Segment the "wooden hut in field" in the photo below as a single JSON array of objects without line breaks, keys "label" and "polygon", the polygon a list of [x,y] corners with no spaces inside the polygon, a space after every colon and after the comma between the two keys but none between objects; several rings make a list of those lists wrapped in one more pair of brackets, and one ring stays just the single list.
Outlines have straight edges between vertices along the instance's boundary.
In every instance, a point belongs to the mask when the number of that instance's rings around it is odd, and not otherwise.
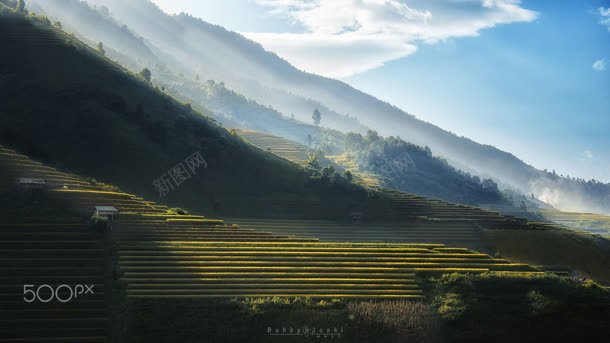
[{"label": "wooden hut in field", "polygon": [[112,206],[95,206],[95,210],[94,215],[107,218],[109,221],[113,221],[115,216],[120,212],[114,207]]}]

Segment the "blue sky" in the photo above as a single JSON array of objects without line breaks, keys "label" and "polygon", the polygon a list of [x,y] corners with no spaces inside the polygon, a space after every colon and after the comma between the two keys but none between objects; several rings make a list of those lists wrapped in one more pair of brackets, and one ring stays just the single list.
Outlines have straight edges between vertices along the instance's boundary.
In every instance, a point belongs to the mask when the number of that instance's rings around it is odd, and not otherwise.
[{"label": "blue sky", "polygon": [[443,128],[485,144],[490,144],[512,153],[537,168],[556,169],[558,173],[610,182],[610,1],[590,0],[542,0],[532,1],[494,0],[452,2],[448,1],[368,0],[363,1],[337,0],[323,2],[296,0],[226,0],[222,1],[154,0],[164,10],[171,13],[184,11],[208,21],[245,34],[302,69],[337,78]]}]

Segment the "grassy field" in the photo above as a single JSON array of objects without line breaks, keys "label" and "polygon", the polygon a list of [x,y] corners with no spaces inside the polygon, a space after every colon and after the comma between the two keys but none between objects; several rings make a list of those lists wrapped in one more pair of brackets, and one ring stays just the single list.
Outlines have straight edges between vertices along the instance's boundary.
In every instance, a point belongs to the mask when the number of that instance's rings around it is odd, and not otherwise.
[{"label": "grassy field", "polygon": [[237,134],[245,140],[263,150],[271,152],[281,157],[298,164],[304,165],[308,159],[308,154],[312,151],[309,147],[284,138],[256,131],[246,130],[235,130]]},{"label": "grassy field", "polygon": [[607,238],[610,238],[610,216],[591,213],[587,213],[567,212],[555,210],[540,209],[536,211],[547,219],[562,225],[585,232],[600,235]]},{"label": "grassy field", "polygon": [[335,155],[326,156],[329,160],[338,165],[341,165],[345,170],[349,170],[354,176],[354,179],[359,183],[366,187],[374,188],[378,188],[382,186],[382,181],[378,175],[370,173],[367,173],[360,171],[355,161],[345,154]]},{"label": "grassy field", "polygon": [[610,243],[607,239],[571,231],[565,230],[530,231],[524,230],[484,230],[484,234],[492,252],[501,256],[533,265],[543,265],[555,267],[562,267],[606,285],[610,284]]}]

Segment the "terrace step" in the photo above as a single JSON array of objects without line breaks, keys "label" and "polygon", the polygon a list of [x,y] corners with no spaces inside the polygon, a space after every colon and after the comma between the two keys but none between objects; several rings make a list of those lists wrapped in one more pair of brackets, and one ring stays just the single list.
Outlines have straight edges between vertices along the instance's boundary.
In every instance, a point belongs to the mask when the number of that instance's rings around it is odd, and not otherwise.
[{"label": "terrace step", "polygon": [[331,282],[356,284],[368,284],[372,283],[379,284],[399,284],[410,285],[415,284],[415,273],[404,274],[399,283],[396,278],[374,278],[366,277],[362,278],[354,277],[327,277],[323,276],[303,278],[304,277],[280,277],[276,278],[270,277],[247,277],[241,278],[237,277],[223,278],[218,277],[212,278],[195,277],[187,278],[125,278],[129,283],[128,287],[138,287],[157,284],[174,284],[186,287],[190,285],[197,286],[203,284],[226,284],[230,283],[255,284],[295,284],[299,285],[306,284],[322,284]]},{"label": "terrace step", "polygon": [[84,309],[96,310],[105,309],[105,301],[101,299],[92,299],[82,298],[77,301],[72,301],[64,303],[57,302],[43,303],[39,302],[27,303],[23,302],[23,294],[16,300],[3,300],[2,305],[3,305],[2,310],[11,313],[14,311],[21,311],[25,310],[38,311],[64,310],[68,311],[77,310],[86,310]]},{"label": "terrace step", "polygon": [[126,291],[128,295],[147,295],[151,296],[164,295],[184,295],[188,296],[207,295],[230,295],[254,293],[261,295],[266,294],[269,296],[273,296],[277,294],[281,294],[285,295],[292,294],[308,294],[310,296],[336,294],[339,293],[349,293],[355,295],[423,295],[423,291],[416,289],[368,289],[346,288],[313,289],[301,288],[257,288],[259,289],[246,288],[216,289],[213,288],[209,289],[188,289],[184,290],[178,289],[130,290]]},{"label": "terrace step", "polygon": [[22,318],[0,319],[0,332],[5,331],[9,331],[10,329],[19,330],[24,326],[31,327],[35,327],[34,332],[35,330],[62,329],[72,329],[76,327],[84,329],[95,330],[103,330],[107,320],[104,315],[101,317],[79,317],[57,318],[30,318],[26,319]]},{"label": "terrace step", "polygon": [[307,292],[298,294],[284,293],[269,294],[251,293],[229,294],[182,295],[128,295],[129,298],[169,299],[186,299],[209,298],[256,298],[279,297],[306,297],[316,299],[398,299],[421,299],[425,296],[418,294],[359,294],[347,293],[325,294],[318,294],[312,295]]},{"label": "terrace step", "polygon": [[394,262],[423,261],[448,261],[493,261],[499,263],[505,263],[509,261],[502,259],[493,259],[487,255],[462,257],[464,255],[452,254],[420,254],[416,256],[405,257],[401,255],[394,257],[390,257],[384,256],[380,257],[374,256],[350,256],[322,255],[304,256],[300,254],[287,255],[282,253],[274,255],[266,255],[262,256],[257,254],[239,255],[184,255],[169,255],[161,256],[157,255],[153,256],[149,255],[123,255],[118,260],[122,262],[130,262],[145,261],[149,262],[158,261],[201,261],[220,260],[233,261],[248,260],[271,261],[280,261],[284,260],[305,261],[365,261],[369,262],[382,261]]},{"label": "terrace step", "polygon": [[[154,254],[160,256],[215,256],[219,255],[228,256],[295,256],[327,256],[374,257],[399,257],[420,256],[423,254],[429,256],[437,256],[432,252],[414,250],[409,252],[399,251],[385,251],[365,250],[339,250],[335,251],[330,249],[313,249],[303,250],[295,249],[283,251],[280,249],[224,249],[220,247],[212,248],[189,246],[176,247],[159,245],[157,250],[153,247],[139,247],[135,246],[123,247],[120,250],[121,254],[130,255],[145,255]],[[481,254],[480,257],[488,257],[488,255]]]},{"label": "terrace step", "polygon": [[[120,265],[122,269],[129,270],[154,267],[159,269],[172,268],[194,268],[223,266],[232,267],[236,266],[248,268],[257,266],[263,268],[278,268],[287,266],[296,268],[303,267],[312,268],[330,266],[328,267],[367,268],[385,268],[390,267],[394,268],[427,267],[439,267],[443,266],[450,267],[476,267],[487,268],[500,266],[504,267],[523,266],[520,264],[515,264],[492,260],[481,262],[476,260],[470,261],[432,261],[425,259],[421,259],[418,261],[388,261],[319,261],[303,260],[285,261],[273,260],[269,261],[247,260],[227,261],[223,260],[209,261],[121,261]],[[272,263],[273,267],[269,267]]]},{"label": "terrace step", "polygon": [[39,308],[36,309],[4,310],[0,310],[0,318],[9,318],[13,320],[19,319],[30,320],[36,320],[50,318],[85,318],[87,315],[95,318],[101,318],[107,315],[106,311],[98,309],[76,308],[69,309],[63,308],[50,308],[44,309]]},{"label": "terrace step", "polygon": [[[273,245],[261,246],[258,244],[250,246],[244,245],[248,243],[245,241],[243,246],[229,246],[225,247],[217,245],[224,242],[195,242],[191,241],[185,242],[173,241],[148,241],[144,242],[134,242],[134,244],[129,244],[121,245],[120,249],[125,251],[130,250],[146,250],[157,249],[161,252],[171,250],[210,251],[232,251],[237,252],[242,251],[271,252],[275,251],[296,252],[328,252],[339,253],[343,252],[350,253],[355,252],[376,254],[385,253],[426,253],[434,253],[429,250],[422,248],[385,248],[363,247],[330,247],[320,246],[322,247],[308,246],[301,247],[295,246],[290,246],[287,244],[295,242],[269,242],[277,244],[277,246]],[[228,242],[227,245],[236,243],[240,242]],[[216,243],[213,245],[208,245],[211,243]],[[251,242],[254,243],[262,243],[260,242]]]},{"label": "terrace step", "polygon": [[[124,272],[123,276],[127,279],[143,278],[147,279],[154,278],[174,278],[178,279],[189,278],[246,278],[250,277],[263,278],[281,278],[285,277],[292,278],[362,278],[373,278],[394,279],[402,280],[410,278],[413,274],[413,270],[405,270],[401,273],[396,273],[374,272],[367,271],[363,272],[330,272],[320,273],[319,271],[297,272],[291,272],[287,271],[281,272],[259,272],[255,274],[251,271],[236,271],[182,272]],[[489,271],[486,269],[483,271]]]},{"label": "terrace step", "polygon": [[138,291],[149,290],[154,291],[159,290],[168,291],[187,292],[191,290],[207,291],[209,289],[215,289],[240,288],[249,289],[253,288],[258,289],[274,288],[287,289],[307,289],[312,288],[321,290],[322,289],[379,289],[418,289],[419,286],[414,282],[410,284],[394,283],[302,283],[251,283],[236,282],[232,283],[188,283],[184,284],[180,283],[154,284],[133,284],[128,287],[128,291]]}]

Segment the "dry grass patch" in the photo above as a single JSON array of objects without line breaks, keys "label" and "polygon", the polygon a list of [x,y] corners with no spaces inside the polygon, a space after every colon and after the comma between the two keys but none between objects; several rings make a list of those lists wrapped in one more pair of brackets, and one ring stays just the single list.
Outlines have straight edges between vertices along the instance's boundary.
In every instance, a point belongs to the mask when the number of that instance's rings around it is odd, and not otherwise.
[{"label": "dry grass patch", "polygon": [[351,302],[346,305],[351,319],[355,321],[355,327],[359,335],[367,340],[373,341],[375,337],[390,339],[390,342],[435,342],[439,341],[438,335],[440,323],[434,309],[428,305],[421,302],[417,302],[405,300],[395,300],[391,301],[383,301]]}]

